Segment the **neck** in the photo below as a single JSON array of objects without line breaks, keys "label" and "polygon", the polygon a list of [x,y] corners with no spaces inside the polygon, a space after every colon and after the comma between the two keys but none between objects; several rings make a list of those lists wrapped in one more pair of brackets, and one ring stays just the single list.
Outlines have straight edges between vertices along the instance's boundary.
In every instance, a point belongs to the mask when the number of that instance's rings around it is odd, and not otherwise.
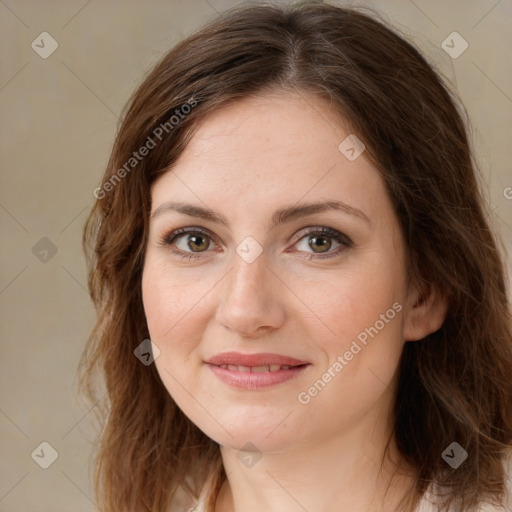
[{"label": "neck", "polygon": [[[216,512],[259,512],[263,510],[270,512],[300,512],[318,510],[329,512],[348,510],[352,512],[395,512],[400,501],[411,488],[414,476],[412,468],[408,467],[400,457],[389,428],[380,428],[374,418],[365,417],[360,424],[332,438],[320,439],[277,453],[265,452],[255,464],[248,468],[239,460],[237,450],[224,446],[220,449],[227,476],[217,501]],[[390,438],[388,449],[386,445]]]}]

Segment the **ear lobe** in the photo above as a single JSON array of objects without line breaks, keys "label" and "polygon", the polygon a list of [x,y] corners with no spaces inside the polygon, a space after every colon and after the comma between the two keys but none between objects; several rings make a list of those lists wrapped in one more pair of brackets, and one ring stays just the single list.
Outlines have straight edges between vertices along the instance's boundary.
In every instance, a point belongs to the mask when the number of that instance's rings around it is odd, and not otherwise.
[{"label": "ear lobe", "polygon": [[416,341],[422,339],[428,335],[435,332],[440,329],[446,318],[449,305],[449,298],[447,293],[430,285],[428,289],[416,294],[407,310],[404,326],[404,341]]}]

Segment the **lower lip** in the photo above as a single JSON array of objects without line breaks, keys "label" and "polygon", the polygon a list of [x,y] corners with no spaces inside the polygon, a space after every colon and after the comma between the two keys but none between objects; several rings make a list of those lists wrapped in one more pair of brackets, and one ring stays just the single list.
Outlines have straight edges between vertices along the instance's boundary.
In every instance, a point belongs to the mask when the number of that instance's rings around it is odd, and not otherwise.
[{"label": "lower lip", "polygon": [[307,364],[273,372],[242,372],[229,370],[216,365],[208,364],[213,373],[223,382],[232,386],[242,388],[255,390],[270,387],[294,378],[304,371],[308,365]]}]

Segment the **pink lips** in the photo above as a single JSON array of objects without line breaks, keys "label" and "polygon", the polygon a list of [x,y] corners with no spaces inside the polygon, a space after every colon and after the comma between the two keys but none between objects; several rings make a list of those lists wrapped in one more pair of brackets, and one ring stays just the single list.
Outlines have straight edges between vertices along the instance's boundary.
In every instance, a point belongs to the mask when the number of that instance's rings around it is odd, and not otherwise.
[{"label": "pink lips", "polygon": [[291,379],[295,377],[305,369],[309,364],[308,362],[299,360],[291,357],[270,353],[248,354],[243,354],[235,352],[227,352],[216,355],[205,362],[217,377],[222,381],[233,386],[248,389],[258,389],[271,386]]}]

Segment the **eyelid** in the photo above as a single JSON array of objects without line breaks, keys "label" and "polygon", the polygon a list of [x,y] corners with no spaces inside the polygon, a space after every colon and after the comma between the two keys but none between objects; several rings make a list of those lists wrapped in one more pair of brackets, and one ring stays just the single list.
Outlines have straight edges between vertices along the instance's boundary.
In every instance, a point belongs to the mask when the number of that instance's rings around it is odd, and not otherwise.
[{"label": "eyelid", "polygon": [[297,233],[298,238],[296,243],[306,236],[311,235],[325,235],[336,240],[340,243],[350,246],[353,244],[352,240],[346,235],[342,232],[333,228],[326,226],[309,226],[301,230]]}]

